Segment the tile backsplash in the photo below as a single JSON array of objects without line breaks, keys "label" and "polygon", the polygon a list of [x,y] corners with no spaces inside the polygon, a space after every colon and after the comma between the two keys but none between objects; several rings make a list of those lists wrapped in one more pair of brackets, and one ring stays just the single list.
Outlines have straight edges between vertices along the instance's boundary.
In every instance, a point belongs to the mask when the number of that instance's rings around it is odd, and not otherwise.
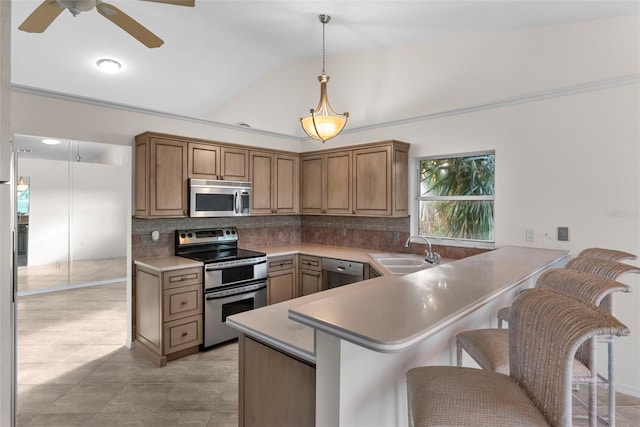
[{"label": "tile backsplash", "polygon": [[[239,246],[248,245],[271,246],[303,242],[351,247],[375,251],[424,253],[423,245],[413,243],[409,249],[404,248],[404,243],[409,236],[410,224],[410,217],[392,218],[322,216],[309,216],[292,215],[288,216],[260,216],[221,218],[132,219],[132,258],[137,259],[146,257],[169,256],[174,255],[175,230],[237,226],[239,234]],[[438,251],[443,258],[458,259],[486,251],[485,250],[444,246],[434,246],[434,250]],[[152,231],[159,231],[160,237],[156,242],[151,239]]]}]

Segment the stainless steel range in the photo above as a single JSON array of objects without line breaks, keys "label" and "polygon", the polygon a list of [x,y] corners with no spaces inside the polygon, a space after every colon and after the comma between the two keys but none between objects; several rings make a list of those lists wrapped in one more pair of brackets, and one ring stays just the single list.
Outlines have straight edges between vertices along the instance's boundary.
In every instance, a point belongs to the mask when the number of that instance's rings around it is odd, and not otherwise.
[{"label": "stainless steel range", "polygon": [[237,337],[237,331],[225,324],[227,316],[265,306],[266,300],[267,259],[265,253],[237,248],[238,234],[236,227],[226,227],[224,228],[189,230],[176,230],[175,247],[175,255],[204,262],[204,299],[203,344],[205,348]]}]

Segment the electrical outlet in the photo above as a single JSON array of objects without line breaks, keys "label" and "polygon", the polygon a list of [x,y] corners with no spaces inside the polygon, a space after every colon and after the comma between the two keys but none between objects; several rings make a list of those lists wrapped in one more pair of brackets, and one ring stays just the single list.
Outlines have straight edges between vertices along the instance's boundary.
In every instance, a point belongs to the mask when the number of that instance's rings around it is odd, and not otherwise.
[{"label": "electrical outlet", "polygon": [[558,241],[569,241],[569,232],[568,227],[558,227],[557,232],[558,237],[557,238]]},{"label": "electrical outlet", "polygon": [[526,228],[526,241],[529,242],[534,242],[535,240],[535,229],[533,228]]}]

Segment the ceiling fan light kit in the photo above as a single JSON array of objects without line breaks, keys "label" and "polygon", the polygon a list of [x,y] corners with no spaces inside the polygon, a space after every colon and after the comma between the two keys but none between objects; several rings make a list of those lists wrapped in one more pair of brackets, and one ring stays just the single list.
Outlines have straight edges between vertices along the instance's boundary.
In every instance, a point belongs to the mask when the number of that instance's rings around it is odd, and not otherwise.
[{"label": "ceiling fan light kit", "polygon": [[337,136],[344,128],[350,113],[337,114],[331,107],[328,100],[327,91],[327,84],[330,78],[325,71],[325,25],[330,21],[331,16],[322,14],[318,16],[323,26],[322,73],[318,78],[321,87],[320,100],[316,108],[310,110],[310,116],[299,119],[303,129],[308,136],[314,139],[320,140],[322,143]]},{"label": "ceiling fan light kit", "polygon": [[[74,17],[83,12],[89,11],[94,8],[103,16],[139,41],[147,47],[152,48],[159,47],[165,42],[139,23],[116,7],[98,0],[44,0],[26,19],[18,28],[23,31],[31,33],[43,33],[59,15],[63,10],[67,9],[72,13]],[[143,0],[153,2],[193,7],[195,4],[195,0]]]}]

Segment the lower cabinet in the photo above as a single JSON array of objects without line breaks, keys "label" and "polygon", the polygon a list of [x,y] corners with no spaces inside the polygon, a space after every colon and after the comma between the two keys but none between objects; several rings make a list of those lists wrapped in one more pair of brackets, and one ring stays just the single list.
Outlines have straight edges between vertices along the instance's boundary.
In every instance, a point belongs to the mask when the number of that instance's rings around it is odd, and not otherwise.
[{"label": "lower cabinet", "polygon": [[285,255],[287,256],[269,257],[268,261],[267,300],[267,304],[273,304],[291,299],[297,297],[297,255]]},{"label": "lower cabinet", "polygon": [[322,258],[308,255],[299,255],[299,264],[298,296],[303,296],[318,292],[322,290],[322,280],[321,259]]},{"label": "lower cabinet", "polygon": [[158,366],[165,366],[167,361],[198,351],[203,338],[202,333],[202,309],[203,305],[202,284],[202,268],[191,268],[163,271],[136,265],[135,303],[136,333],[136,341],[135,348],[143,353]]},{"label": "lower cabinet", "polygon": [[311,427],[315,425],[315,404],[316,370],[312,364],[297,359],[241,334],[239,340],[239,426],[243,427],[284,426],[300,426]]}]

